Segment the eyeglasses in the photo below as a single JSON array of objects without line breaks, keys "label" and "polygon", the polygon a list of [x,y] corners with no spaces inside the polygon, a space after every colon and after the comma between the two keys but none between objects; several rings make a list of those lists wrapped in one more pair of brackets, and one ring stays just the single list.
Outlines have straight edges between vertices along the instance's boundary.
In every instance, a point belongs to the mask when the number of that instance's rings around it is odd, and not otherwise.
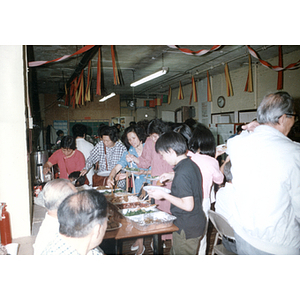
[{"label": "eyeglasses", "polygon": [[294,121],[296,122],[298,120],[298,116],[299,115],[295,114],[286,113],[287,116],[292,116],[290,117],[294,116]]}]

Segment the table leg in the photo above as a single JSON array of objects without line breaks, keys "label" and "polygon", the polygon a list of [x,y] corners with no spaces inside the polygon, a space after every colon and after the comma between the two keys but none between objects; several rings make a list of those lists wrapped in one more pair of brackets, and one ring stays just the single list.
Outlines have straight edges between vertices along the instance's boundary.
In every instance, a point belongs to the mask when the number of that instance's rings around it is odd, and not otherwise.
[{"label": "table leg", "polygon": [[161,235],[156,234],[154,235],[153,236],[153,254],[156,255],[161,255],[163,254],[163,250],[161,238]]}]

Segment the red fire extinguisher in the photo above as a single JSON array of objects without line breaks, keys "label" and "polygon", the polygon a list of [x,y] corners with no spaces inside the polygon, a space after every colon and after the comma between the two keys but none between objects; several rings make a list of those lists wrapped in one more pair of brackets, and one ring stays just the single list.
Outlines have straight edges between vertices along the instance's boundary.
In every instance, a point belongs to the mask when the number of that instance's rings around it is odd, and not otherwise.
[{"label": "red fire extinguisher", "polygon": [[11,243],[12,241],[11,235],[10,220],[9,214],[6,210],[6,203],[1,203],[0,206],[0,227],[1,243],[2,245],[6,245]]}]

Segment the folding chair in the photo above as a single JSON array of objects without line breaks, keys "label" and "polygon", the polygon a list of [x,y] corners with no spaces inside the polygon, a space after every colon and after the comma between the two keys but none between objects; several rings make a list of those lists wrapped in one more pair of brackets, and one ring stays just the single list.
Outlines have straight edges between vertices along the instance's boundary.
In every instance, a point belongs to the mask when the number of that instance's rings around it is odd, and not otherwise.
[{"label": "folding chair", "polygon": [[223,239],[221,238],[224,237],[230,240],[235,240],[234,236],[234,232],[232,228],[226,219],[221,215],[215,212],[216,211],[209,210],[208,213],[209,218],[216,229],[217,231],[213,246],[212,253],[212,255],[216,254],[223,255],[236,255],[236,254],[232,252],[227,250],[222,243],[218,245],[218,241]]}]

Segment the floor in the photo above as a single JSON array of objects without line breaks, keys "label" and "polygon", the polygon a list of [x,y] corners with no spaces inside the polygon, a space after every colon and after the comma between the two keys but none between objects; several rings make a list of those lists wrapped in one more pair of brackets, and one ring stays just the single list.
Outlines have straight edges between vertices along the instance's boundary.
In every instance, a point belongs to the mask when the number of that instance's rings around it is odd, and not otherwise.
[{"label": "floor", "polygon": [[[33,249],[32,245],[33,245],[40,226],[44,218],[46,212],[45,208],[39,205],[34,204],[33,212],[32,235],[28,237],[24,237],[15,239],[13,239],[12,243],[18,243],[19,245],[18,251],[18,255],[33,255]],[[207,236],[209,242],[208,245],[207,254],[210,255],[212,250],[212,247],[214,240],[216,232],[212,224],[210,222],[209,224]],[[136,252],[130,250],[131,245],[135,242],[134,238],[133,240],[125,240],[123,243],[123,252],[122,250],[123,255],[134,255]],[[144,255],[152,255],[153,253],[151,248],[151,244],[152,238],[147,236],[144,240],[145,250]],[[171,242],[172,241],[168,240],[165,242],[164,255],[169,255],[170,250],[171,246]]]}]

